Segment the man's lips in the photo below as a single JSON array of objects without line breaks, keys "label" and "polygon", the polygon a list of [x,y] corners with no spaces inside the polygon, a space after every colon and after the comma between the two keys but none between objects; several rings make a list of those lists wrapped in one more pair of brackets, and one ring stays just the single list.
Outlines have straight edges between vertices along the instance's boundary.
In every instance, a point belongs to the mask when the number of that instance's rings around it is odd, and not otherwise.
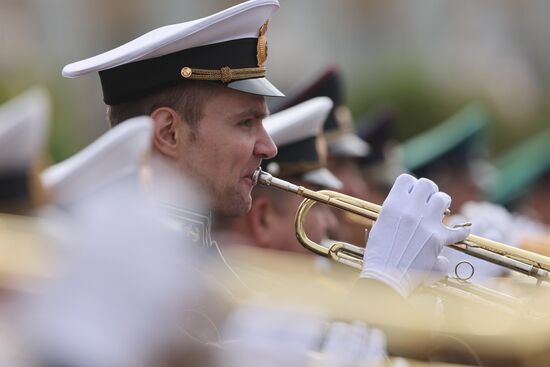
[{"label": "man's lips", "polygon": [[248,172],[240,178],[249,184],[253,186],[255,184],[254,175],[257,169],[257,167],[254,168],[254,169]]},{"label": "man's lips", "polygon": [[244,181],[248,184],[252,186],[254,181],[253,178],[253,174],[248,175],[244,176],[240,179]]}]

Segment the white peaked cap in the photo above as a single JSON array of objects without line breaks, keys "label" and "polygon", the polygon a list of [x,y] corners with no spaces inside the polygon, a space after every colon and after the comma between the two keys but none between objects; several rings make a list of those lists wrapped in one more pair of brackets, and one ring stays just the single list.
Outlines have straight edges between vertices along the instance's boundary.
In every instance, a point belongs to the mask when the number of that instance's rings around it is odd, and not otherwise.
[{"label": "white peaked cap", "polygon": [[302,174],[302,179],[307,182],[321,186],[323,186],[329,189],[338,190],[342,190],[343,184],[328,168],[322,167]]},{"label": "white peaked cap", "polygon": [[128,120],[116,126],[104,134],[95,141],[78,153],[64,161],[48,168],[42,173],[41,178],[47,190],[54,195],[53,201],[59,205],[71,204],[116,181],[139,171],[140,159],[150,150],[153,123],[150,117],[140,116]]},{"label": "white peaked cap", "polygon": [[0,106],[0,172],[12,173],[15,171],[27,171],[40,154],[43,149],[48,131],[50,118],[50,101],[49,94],[43,87],[34,87]]},{"label": "white peaked cap", "polygon": [[[320,136],[322,132],[323,125],[333,105],[332,99],[326,97],[316,97],[267,117],[264,121],[264,125],[282,155],[286,146]],[[343,185],[340,180],[324,167],[321,167],[301,173],[301,178],[307,182],[333,189],[340,189]],[[304,151],[313,147],[304,145]],[[271,161],[275,163],[279,160],[276,157]],[[266,160],[267,166],[269,171],[270,162]],[[276,176],[278,172],[269,172]],[[296,157],[299,162],[302,157]]]},{"label": "white peaked cap", "polygon": [[[175,54],[181,51],[193,49],[203,46],[213,45],[229,41],[245,39],[258,38],[261,27],[279,7],[278,0],[251,0],[199,19],[157,28],[123,45],[93,57],[66,65],[62,71],[63,76],[72,78],[93,72],[99,72],[129,64]],[[283,95],[267,79],[260,77],[253,77],[248,79],[229,82],[227,86],[247,92],[272,96]],[[210,63],[219,61],[224,63],[224,57],[228,56],[233,59],[240,49],[232,50],[222,48],[212,51],[213,55],[208,56],[206,62]],[[161,64],[148,65],[147,76],[156,78],[155,73],[164,73],[162,61]],[[182,60],[174,74],[170,69],[170,77],[175,76],[175,80],[170,79],[172,82],[183,79],[179,68],[186,66]],[[200,64],[205,56],[201,53],[200,56],[194,55],[192,59]],[[115,83],[128,76],[124,74],[116,77]],[[186,65],[191,67],[209,69],[198,65]],[[253,46],[254,59],[256,56],[256,42]],[[105,93],[106,85],[103,86],[106,103],[109,98]],[[250,67],[259,65],[248,65]]]},{"label": "white peaked cap", "polygon": [[368,143],[367,143],[354,133],[348,132],[349,133],[344,133],[336,139],[332,140],[329,144],[328,148],[330,156],[336,157],[340,157],[359,158],[367,157],[370,152],[370,147]]},{"label": "white peaked cap", "polygon": [[296,142],[301,140],[319,135],[322,130],[323,124],[333,104],[330,98],[326,97],[317,97],[271,115],[264,119],[264,127],[273,140],[277,147]]}]

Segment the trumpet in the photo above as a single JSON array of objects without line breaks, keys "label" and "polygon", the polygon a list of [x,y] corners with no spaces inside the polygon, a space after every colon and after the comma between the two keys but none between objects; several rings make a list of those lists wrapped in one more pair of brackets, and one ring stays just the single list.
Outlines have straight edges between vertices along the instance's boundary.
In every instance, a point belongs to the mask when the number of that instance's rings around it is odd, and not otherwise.
[{"label": "trumpet", "polygon": [[[301,196],[305,198],[300,205],[296,213],[295,228],[298,241],[307,249],[317,254],[343,264],[361,270],[363,262],[364,248],[343,242],[337,242],[326,244],[319,244],[309,239],[303,228],[303,223],[308,212],[315,203],[323,203],[328,205],[362,217],[373,222],[377,219],[380,212],[381,206],[337,192],[328,190],[314,191],[274,177],[258,168],[254,175],[254,181],[260,184],[277,188]],[[535,278],[538,286],[543,281],[550,282],[550,258],[539,254],[507,245],[481,237],[470,234],[463,242],[447,245],[453,249],[526,275]]]}]

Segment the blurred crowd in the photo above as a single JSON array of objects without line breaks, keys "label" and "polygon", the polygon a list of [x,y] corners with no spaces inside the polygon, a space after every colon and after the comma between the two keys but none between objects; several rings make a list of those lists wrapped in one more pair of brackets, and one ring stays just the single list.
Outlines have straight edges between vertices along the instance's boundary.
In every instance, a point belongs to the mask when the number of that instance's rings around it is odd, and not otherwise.
[{"label": "blurred crowd", "polygon": [[[0,72],[0,259],[0,364],[8,366],[68,367],[107,366],[304,366],[543,365],[550,361],[549,283],[550,277],[550,129],[547,120],[549,53],[543,46],[546,4],[419,2],[287,2],[272,0],[188,2],[80,2],[74,3],[0,0]],[[318,200],[304,206],[303,197]]]}]

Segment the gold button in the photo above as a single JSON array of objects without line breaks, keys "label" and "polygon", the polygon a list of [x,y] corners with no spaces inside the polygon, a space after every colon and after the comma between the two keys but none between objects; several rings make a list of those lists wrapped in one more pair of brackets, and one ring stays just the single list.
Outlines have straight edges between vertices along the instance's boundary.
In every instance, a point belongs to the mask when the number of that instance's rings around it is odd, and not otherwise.
[{"label": "gold button", "polygon": [[189,78],[192,74],[192,69],[188,67],[183,67],[181,70],[181,75],[185,78]]}]

